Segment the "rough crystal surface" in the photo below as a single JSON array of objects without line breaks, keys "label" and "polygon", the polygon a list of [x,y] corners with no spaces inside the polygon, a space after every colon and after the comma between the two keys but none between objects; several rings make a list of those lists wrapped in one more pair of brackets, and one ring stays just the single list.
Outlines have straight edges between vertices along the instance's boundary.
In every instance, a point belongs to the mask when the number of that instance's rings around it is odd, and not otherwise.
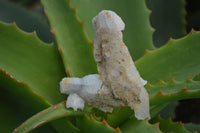
[{"label": "rough crystal surface", "polygon": [[92,20],[95,33],[94,46],[94,57],[97,64],[98,71],[100,75],[95,74],[86,76],[82,78],[66,78],[61,81],[61,92],[67,94],[76,93],[80,97],[87,103],[104,111],[112,111],[113,107],[127,105],[131,107],[135,111],[135,115],[137,119],[144,119],[148,117],[150,118],[149,113],[149,97],[147,92],[144,87],[146,81],[141,78],[137,70],[126,46],[123,41],[123,36],[121,31],[124,30],[125,25],[121,18],[117,14],[112,11],[103,10]]}]

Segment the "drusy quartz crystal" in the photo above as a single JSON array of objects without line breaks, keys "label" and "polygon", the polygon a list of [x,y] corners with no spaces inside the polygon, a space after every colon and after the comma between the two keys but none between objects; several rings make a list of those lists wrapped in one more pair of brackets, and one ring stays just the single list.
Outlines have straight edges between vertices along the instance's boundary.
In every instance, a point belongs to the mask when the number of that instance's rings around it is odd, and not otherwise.
[{"label": "drusy quartz crystal", "polygon": [[84,108],[84,104],[85,102],[92,106],[100,109],[106,112],[112,112],[113,108],[119,106],[123,106],[127,105],[133,109],[135,113],[136,118],[142,120],[146,118],[150,118],[149,111],[149,97],[147,92],[144,87],[146,81],[141,78],[130,55],[128,50],[123,41],[123,36],[121,31],[124,30],[125,25],[121,18],[117,14],[112,11],[107,10],[103,10],[92,20],[95,33],[94,46],[94,56],[97,66],[99,74],[94,74],[88,75],[82,78],[63,78],[60,83],[60,87],[61,93],[69,94],[69,96],[66,104],[67,108],[72,108],[75,110]]}]

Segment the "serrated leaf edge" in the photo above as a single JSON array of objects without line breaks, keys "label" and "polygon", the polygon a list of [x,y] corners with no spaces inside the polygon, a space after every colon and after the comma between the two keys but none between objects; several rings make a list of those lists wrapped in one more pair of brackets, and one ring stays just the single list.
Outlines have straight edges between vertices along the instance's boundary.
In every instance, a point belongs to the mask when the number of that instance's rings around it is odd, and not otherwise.
[{"label": "serrated leaf edge", "polygon": [[[33,94],[41,98],[47,105],[51,106],[53,104],[51,104],[41,95],[37,93],[29,87],[27,83],[20,81],[12,76],[13,75],[10,75],[5,71],[1,69],[0,68],[0,72],[1,72],[6,76],[14,81],[27,87],[28,88],[28,92],[29,91]],[[13,87],[13,89],[14,89],[14,88]]]}]

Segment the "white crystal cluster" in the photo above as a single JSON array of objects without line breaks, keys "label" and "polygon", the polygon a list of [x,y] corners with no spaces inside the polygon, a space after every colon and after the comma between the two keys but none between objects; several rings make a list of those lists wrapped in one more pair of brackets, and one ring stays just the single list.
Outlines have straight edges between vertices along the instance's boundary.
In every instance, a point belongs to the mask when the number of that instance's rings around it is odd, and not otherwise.
[{"label": "white crystal cluster", "polygon": [[128,50],[123,41],[123,36],[121,31],[124,30],[125,25],[121,18],[115,13],[113,11],[103,10],[92,20],[95,33],[94,48],[94,57],[97,64],[99,75],[97,74],[88,75],[82,78],[65,78],[61,81],[60,86],[61,93],[69,94],[69,96],[66,105],[69,109],[69,106],[75,110],[84,108],[84,102],[89,104],[104,111],[112,112],[113,107],[128,105],[135,111],[136,118],[142,120],[146,118],[150,118],[149,111],[149,97],[147,92],[144,87],[146,81],[141,78],[130,55]]}]

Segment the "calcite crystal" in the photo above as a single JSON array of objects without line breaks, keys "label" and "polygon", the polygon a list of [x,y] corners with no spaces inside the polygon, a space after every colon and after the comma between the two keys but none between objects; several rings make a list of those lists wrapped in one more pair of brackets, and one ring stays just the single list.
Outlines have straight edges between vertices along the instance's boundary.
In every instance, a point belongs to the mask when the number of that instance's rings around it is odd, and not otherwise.
[{"label": "calcite crystal", "polygon": [[95,33],[94,46],[94,57],[97,64],[99,75],[97,74],[89,75],[82,78],[65,78],[61,81],[60,85],[60,89],[62,93],[69,94],[67,105],[67,107],[71,107],[75,110],[84,108],[84,102],[89,104],[104,111],[112,112],[113,107],[128,105],[134,110],[136,118],[142,120],[146,118],[150,118],[149,111],[149,97],[147,92],[144,87],[146,81],[141,78],[130,55],[128,50],[123,41],[123,36],[121,31],[124,30],[125,25],[121,18],[117,14],[112,11],[107,10],[103,10],[92,20]]}]

